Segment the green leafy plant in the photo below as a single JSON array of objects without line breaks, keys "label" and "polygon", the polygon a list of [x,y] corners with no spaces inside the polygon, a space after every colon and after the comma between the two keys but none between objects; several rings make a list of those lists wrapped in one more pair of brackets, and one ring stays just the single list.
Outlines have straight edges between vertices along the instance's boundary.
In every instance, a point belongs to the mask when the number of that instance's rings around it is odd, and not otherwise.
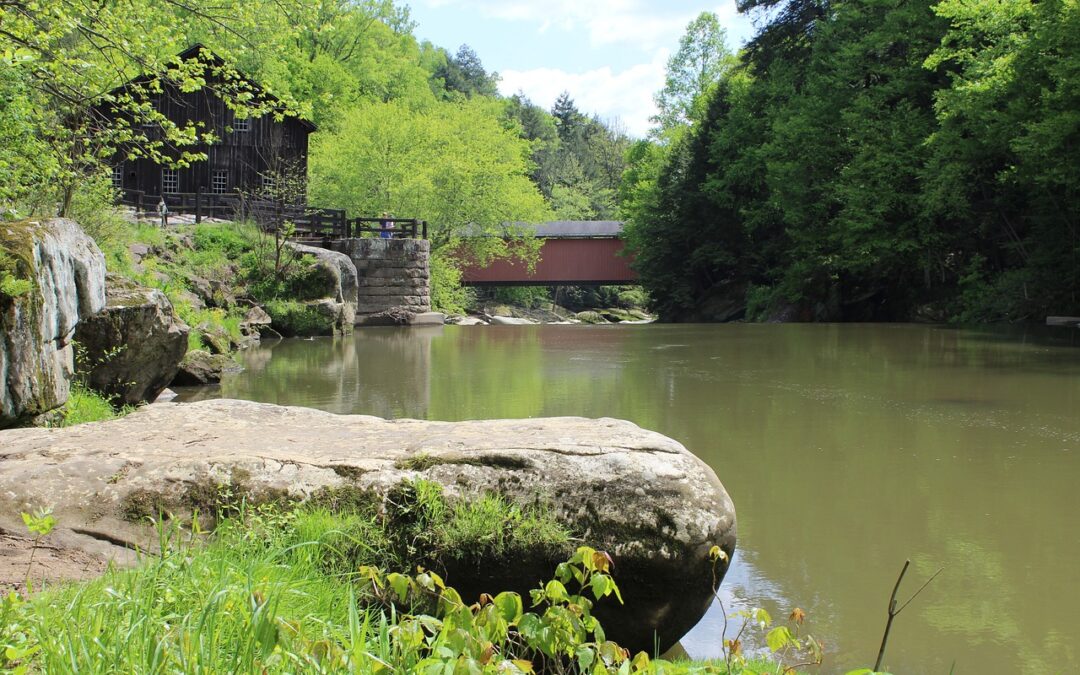
[{"label": "green leafy plant", "polygon": [[[454,588],[448,587],[437,573],[420,568],[415,575],[387,574],[370,565],[360,569],[363,595],[389,608],[425,606],[434,609],[431,613],[405,614],[390,633],[398,653],[416,654],[409,672],[510,672],[514,673],[551,672],[614,672],[630,659],[625,649],[606,639],[599,621],[591,614],[594,602],[613,594],[621,602],[619,590],[609,573],[613,563],[609,554],[581,546],[570,559],[558,566],[554,578],[530,592],[534,611],[526,611],[521,596],[512,592],[481,596],[479,601],[468,606]],[[649,661],[643,653],[633,660],[637,671]],[[568,586],[578,589],[574,594]]]},{"label": "green leafy plant", "polygon": [[[802,667],[820,665],[823,660],[822,645],[810,635],[802,635],[801,630],[806,617],[805,611],[797,607],[788,616],[789,624],[774,626],[771,615],[763,608],[754,608],[733,613],[730,618],[742,620],[733,638],[727,638],[729,617],[722,601],[715,589],[719,587],[719,565],[729,563],[728,554],[718,546],[710,548],[709,557],[714,569],[713,587],[715,596],[723,615],[722,643],[725,672],[731,675],[759,675],[765,672],[787,675]],[[764,641],[775,661],[766,672],[752,665],[744,652],[744,641],[748,632],[755,630],[764,631]],[[794,660],[798,662],[793,665],[784,665]]]},{"label": "green leafy plant", "polygon": [[35,555],[41,540],[51,532],[57,523],[51,508],[40,508],[32,513],[22,512],[21,517],[26,527],[31,534],[35,535],[25,577],[24,584],[29,594],[30,591],[30,576]]}]

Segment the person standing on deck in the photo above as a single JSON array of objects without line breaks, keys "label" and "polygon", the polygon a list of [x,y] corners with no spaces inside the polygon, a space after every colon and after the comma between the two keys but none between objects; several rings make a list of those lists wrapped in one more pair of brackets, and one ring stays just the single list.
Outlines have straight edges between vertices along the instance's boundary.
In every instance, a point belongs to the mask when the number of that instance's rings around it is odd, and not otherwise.
[{"label": "person standing on deck", "polygon": [[160,218],[160,223],[162,228],[166,228],[168,224],[169,211],[163,196],[162,195],[157,206],[157,211]]},{"label": "person standing on deck", "polygon": [[391,239],[393,236],[394,223],[392,214],[388,214],[387,212],[383,212],[381,221],[380,222],[381,229],[380,233],[380,237],[386,239]]}]

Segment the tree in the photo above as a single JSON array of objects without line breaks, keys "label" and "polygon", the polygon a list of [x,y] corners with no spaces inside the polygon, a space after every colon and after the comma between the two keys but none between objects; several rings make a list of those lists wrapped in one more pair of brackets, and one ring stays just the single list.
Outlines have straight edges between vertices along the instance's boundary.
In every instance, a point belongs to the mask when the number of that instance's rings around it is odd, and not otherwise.
[{"label": "tree", "polygon": [[313,149],[310,181],[312,199],[318,203],[331,204],[357,214],[373,214],[388,211],[400,216],[422,218],[432,223],[429,231],[434,255],[439,265],[451,264],[464,255],[482,264],[496,258],[512,256],[531,262],[538,251],[536,240],[515,223],[538,223],[550,217],[542,196],[528,177],[529,144],[503,122],[501,102],[478,98],[417,111],[397,102],[363,104],[346,114],[335,132],[319,136]]},{"label": "tree", "polygon": [[667,74],[664,87],[654,98],[660,113],[652,119],[664,130],[678,125],[686,125],[701,115],[703,98],[710,88],[735,66],[736,60],[726,44],[726,32],[721,25],[716,14],[711,12],[703,12],[688,25],[677,51],[667,62]]},{"label": "tree", "polygon": [[[11,153],[22,157],[12,165],[39,164],[33,177],[20,168],[22,180],[30,179],[14,195],[25,200],[31,192],[37,209],[57,201],[61,215],[67,212],[76,189],[90,177],[101,174],[104,163],[121,151],[129,157],[145,156],[163,164],[182,167],[202,158],[190,149],[195,145],[215,141],[214,131],[191,124],[176,124],[165,117],[154,103],[165,91],[162,83],[168,80],[184,93],[210,86],[229,106],[249,116],[294,114],[292,107],[279,107],[280,99],[263,96],[232,68],[215,63],[204,51],[183,63],[175,55],[190,46],[184,37],[208,25],[229,30],[221,6],[207,6],[199,0],[175,0],[159,6],[140,3],[83,3],[72,0],[44,0],[33,3],[1,3],[0,13],[0,63],[6,72],[0,87],[6,91],[5,103],[28,135]],[[36,156],[41,147],[48,149],[48,159]]]},{"label": "tree", "polygon": [[449,94],[457,93],[469,98],[476,96],[486,96],[493,97],[497,95],[497,85],[499,78],[496,73],[489,74],[485,69],[479,57],[473,49],[463,43],[455,56],[446,55],[443,63],[437,67],[432,76],[440,80],[445,90]]}]

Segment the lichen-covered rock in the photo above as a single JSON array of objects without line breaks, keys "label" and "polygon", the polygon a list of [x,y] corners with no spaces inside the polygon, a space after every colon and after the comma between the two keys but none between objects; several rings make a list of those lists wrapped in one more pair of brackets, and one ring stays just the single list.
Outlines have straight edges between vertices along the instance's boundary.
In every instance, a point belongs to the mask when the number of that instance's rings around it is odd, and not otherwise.
[{"label": "lichen-covered rock", "polygon": [[[735,547],[735,515],[732,502],[712,470],[675,441],[622,420],[571,418],[481,421],[451,423],[336,415],[308,409],[228,400],[150,406],[120,420],[60,429],[22,429],[0,433],[0,522],[4,526],[16,513],[52,503],[61,526],[94,539],[145,547],[157,537],[140,517],[164,508],[180,516],[224,484],[256,501],[261,495],[304,499],[334,490],[382,498],[404,480],[421,477],[439,483],[450,498],[468,498],[493,490],[516,502],[547,502],[552,514],[586,543],[609,552],[615,561],[614,573],[626,604],[601,603],[596,607],[609,637],[634,650],[669,647],[698,621],[712,600],[710,548],[718,544],[730,557]],[[448,580],[471,602],[478,593],[512,589],[523,593],[551,575],[561,553],[546,546],[511,559],[445,563]]]},{"label": "lichen-covered rock", "polygon": [[135,404],[153,401],[172,381],[187,350],[189,328],[176,314],[168,298],[160,290],[143,287],[119,275],[109,274],[107,278],[107,303],[102,311],[81,321],[76,330],[76,340],[81,344],[80,371],[86,373],[91,388],[116,398],[119,403]]},{"label": "lichen-covered rock", "polygon": [[212,354],[204,350],[193,350],[188,352],[180,363],[177,373],[171,382],[172,386],[199,386],[219,383],[223,373],[230,370],[239,370],[239,365],[228,356],[223,354]]},{"label": "lichen-covered rock", "polygon": [[220,325],[213,325],[204,321],[198,325],[196,329],[203,343],[212,354],[227,354],[231,353],[233,345],[232,339],[227,329]]},{"label": "lichen-covered rock", "polygon": [[261,307],[257,306],[253,306],[246,314],[240,325],[241,332],[247,335],[259,336],[263,330],[268,329],[272,324],[272,317]]},{"label": "lichen-covered rock", "polygon": [[15,298],[0,297],[0,428],[49,411],[66,403],[73,370],[72,336],[78,321],[99,311],[105,306],[105,258],[93,241],[74,221],[63,219],[0,223],[0,248],[17,261],[20,276],[33,281],[33,287],[26,293]]},{"label": "lichen-covered rock", "polygon": [[327,298],[320,300],[309,301],[305,304],[327,320],[332,326],[332,332],[336,334],[347,334],[352,332],[356,316],[355,303],[341,302]]},{"label": "lichen-covered rock", "polygon": [[357,298],[358,282],[357,269],[350,257],[342,253],[322,248],[296,244],[290,244],[296,251],[305,256],[314,257],[317,265],[324,268],[330,281],[327,288],[323,289],[322,297],[330,298],[339,303],[351,305],[351,312],[355,313]]},{"label": "lichen-covered rock", "polygon": [[609,323],[605,317],[596,311],[583,311],[576,314],[575,317],[578,321],[588,324],[605,324]]}]

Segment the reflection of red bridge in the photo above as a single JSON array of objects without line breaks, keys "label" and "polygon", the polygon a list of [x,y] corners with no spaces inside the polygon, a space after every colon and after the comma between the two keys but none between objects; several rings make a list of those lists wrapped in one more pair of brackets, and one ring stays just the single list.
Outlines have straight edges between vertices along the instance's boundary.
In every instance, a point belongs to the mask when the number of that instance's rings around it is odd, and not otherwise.
[{"label": "reflection of red bridge", "polygon": [[612,285],[637,283],[637,275],[630,267],[632,258],[623,254],[624,243],[621,239],[622,223],[615,221],[556,221],[536,225],[536,237],[543,240],[539,260],[532,275],[522,263],[499,260],[486,267],[467,266],[463,272],[463,283],[467,285],[583,285],[599,284]]}]

